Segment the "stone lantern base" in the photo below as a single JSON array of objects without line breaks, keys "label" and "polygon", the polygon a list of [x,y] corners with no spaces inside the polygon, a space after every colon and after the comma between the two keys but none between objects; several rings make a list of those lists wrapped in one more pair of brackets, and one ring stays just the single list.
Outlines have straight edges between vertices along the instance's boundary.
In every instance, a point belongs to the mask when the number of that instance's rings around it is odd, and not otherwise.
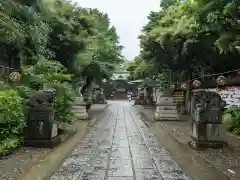
[{"label": "stone lantern base", "polygon": [[222,140],[224,135],[225,135],[225,129],[223,124],[207,124],[193,123],[193,128],[192,136],[190,136],[189,145],[194,149],[203,149],[210,148],[214,149],[221,148],[223,147],[224,141]]},{"label": "stone lantern base", "polygon": [[34,147],[41,148],[53,148],[60,144],[61,143],[61,139],[59,135],[51,139],[47,140],[36,140],[24,139],[24,146]]},{"label": "stone lantern base", "polygon": [[49,124],[51,123],[45,123],[41,121],[28,121],[28,125],[27,132],[29,132],[25,134],[24,140],[24,144],[25,146],[41,148],[53,148],[60,144],[61,142],[60,134],[59,133],[57,124],[54,121],[52,125]]},{"label": "stone lantern base", "polygon": [[161,121],[176,120],[180,120],[180,117],[177,110],[177,105],[174,101],[172,97],[162,97],[156,105],[156,111],[154,115],[154,119],[157,121]]},{"label": "stone lantern base", "polygon": [[85,120],[89,118],[89,116],[86,110],[86,105],[83,101],[81,97],[77,97],[74,104],[72,108],[73,113],[75,113],[78,120]]},{"label": "stone lantern base", "polygon": [[188,143],[190,146],[191,147],[194,149],[209,149],[207,148],[214,149],[221,149],[223,147],[223,143],[225,142],[221,141],[200,141],[195,138],[191,136],[189,141]]}]

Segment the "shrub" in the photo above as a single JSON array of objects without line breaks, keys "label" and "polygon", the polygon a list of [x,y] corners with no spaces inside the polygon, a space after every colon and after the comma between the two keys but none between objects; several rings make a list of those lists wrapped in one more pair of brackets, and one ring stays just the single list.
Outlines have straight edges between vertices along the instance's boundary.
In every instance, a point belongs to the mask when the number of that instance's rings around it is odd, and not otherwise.
[{"label": "shrub", "polygon": [[20,97],[17,91],[13,90],[8,90],[6,91],[1,91],[0,94],[0,145],[0,153],[3,154],[7,153],[9,149],[15,148],[19,146],[22,140],[23,131],[25,127],[26,124],[23,112],[23,98]]},{"label": "shrub", "polygon": [[223,116],[223,123],[226,127],[226,128],[228,131],[238,135],[240,135],[240,108],[236,107],[232,107],[224,111]]},{"label": "shrub", "polygon": [[70,123],[74,120],[76,119],[74,113],[72,113],[72,104],[74,101],[74,99],[75,95],[72,87],[67,83],[56,83],[52,84],[49,84],[45,86],[56,89],[56,93],[55,110],[55,117],[58,122],[63,122]]},{"label": "shrub", "polygon": [[[35,90],[34,86],[34,82],[36,84],[41,84],[46,88],[53,88],[56,90],[55,113],[55,117],[58,122],[65,122],[69,123],[73,121],[74,119],[74,115],[71,111],[72,107],[72,104],[74,100],[74,94],[72,86],[68,83],[65,81],[70,81],[71,79],[71,75],[66,73],[68,72],[67,71],[65,67],[58,62],[56,61],[47,60],[43,58],[41,59],[40,59],[36,65],[29,67],[26,69],[24,69],[24,74],[22,82],[27,86]],[[25,94],[22,92],[21,90],[22,94]]]},{"label": "shrub", "polygon": [[4,84],[4,81],[0,81],[0,91],[3,91],[9,89],[9,84],[8,86],[5,82]]}]

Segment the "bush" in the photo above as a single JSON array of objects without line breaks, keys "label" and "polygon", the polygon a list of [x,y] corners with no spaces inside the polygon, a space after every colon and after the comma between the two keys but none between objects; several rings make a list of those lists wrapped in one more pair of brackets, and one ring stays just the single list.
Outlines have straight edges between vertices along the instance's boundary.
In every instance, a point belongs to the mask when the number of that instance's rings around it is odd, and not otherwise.
[{"label": "bush", "polygon": [[76,119],[74,113],[72,113],[72,104],[74,101],[74,99],[75,95],[72,87],[67,83],[53,83],[55,84],[50,84],[45,86],[56,89],[56,93],[55,110],[55,117],[58,122],[63,122],[70,123],[74,120]]},{"label": "bush", "polygon": [[0,145],[0,154],[4,154],[8,152],[9,149],[15,148],[19,146],[22,140],[23,135],[23,131],[25,127],[26,124],[23,112],[23,98],[20,97],[17,91],[13,90],[9,90],[5,91],[1,91],[0,94]]},{"label": "bush", "polygon": [[8,90],[9,88],[9,84],[8,86],[5,82],[4,84],[4,81],[0,81],[0,91]]},{"label": "bush", "polygon": [[[72,86],[68,83],[65,81],[70,81],[71,79],[71,75],[66,73],[68,72],[67,71],[65,67],[58,62],[56,61],[47,60],[43,58],[41,59],[40,59],[36,65],[29,67],[24,69],[24,73],[22,82],[27,86],[30,88],[35,89],[33,84],[41,84],[46,88],[53,88],[56,90],[55,113],[55,117],[57,121],[57,122],[61,123],[62,122],[66,123],[65,122],[69,123],[73,121],[75,118],[74,114],[71,112],[72,106],[72,104],[74,100],[74,94]],[[20,94],[24,94],[24,91],[27,97],[26,93],[27,92],[22,89],[24,88],[20,88],[22,93]]]},{"label": "bush", "polygon": [[227,131],[231,132],[235,134],[240,135],[240,108],[236,107],[232,107],[224,111],[223,116],[223,123],[226,127]]}]

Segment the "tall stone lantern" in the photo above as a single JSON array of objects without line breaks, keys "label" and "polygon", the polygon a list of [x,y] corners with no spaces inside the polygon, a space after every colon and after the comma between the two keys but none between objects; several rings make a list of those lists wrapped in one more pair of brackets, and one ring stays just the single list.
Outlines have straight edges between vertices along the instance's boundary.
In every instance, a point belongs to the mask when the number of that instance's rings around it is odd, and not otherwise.
[{"label": "tall stone lantern", "polygon": [[223,126],[222,121],[222,112],[225,105],[224,101],[223,101],[218,93],[201,89],[197,89],[199,90],[193,90],[192,103],[191,101],[192,107],[192,120],[193,118],[192,127],[192,134],[190,137],[189,145],[195,149],[210,148],[221,148],[223,145],[223,141],[222,136],[224,135],[225,129]]}]

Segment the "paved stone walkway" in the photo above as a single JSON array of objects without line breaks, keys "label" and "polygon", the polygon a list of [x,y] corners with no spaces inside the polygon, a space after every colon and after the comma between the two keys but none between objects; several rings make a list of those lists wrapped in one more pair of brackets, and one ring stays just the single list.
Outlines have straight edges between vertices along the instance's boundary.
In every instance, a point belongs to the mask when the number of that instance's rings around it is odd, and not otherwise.
[{"label": "paved stone walkway", "polygon": [[187,180],[189,179],[168,153],[165,148],[158,144],[153,134],[152,134],[136,112],[130,103],[125,101],[111,101],[105,115],[100,117],[96,124],[92,124],[90,131],[83,142],[77,146],[70,156],[65,161],[56,173],[52,176],[51,180],[164,180]]}]

